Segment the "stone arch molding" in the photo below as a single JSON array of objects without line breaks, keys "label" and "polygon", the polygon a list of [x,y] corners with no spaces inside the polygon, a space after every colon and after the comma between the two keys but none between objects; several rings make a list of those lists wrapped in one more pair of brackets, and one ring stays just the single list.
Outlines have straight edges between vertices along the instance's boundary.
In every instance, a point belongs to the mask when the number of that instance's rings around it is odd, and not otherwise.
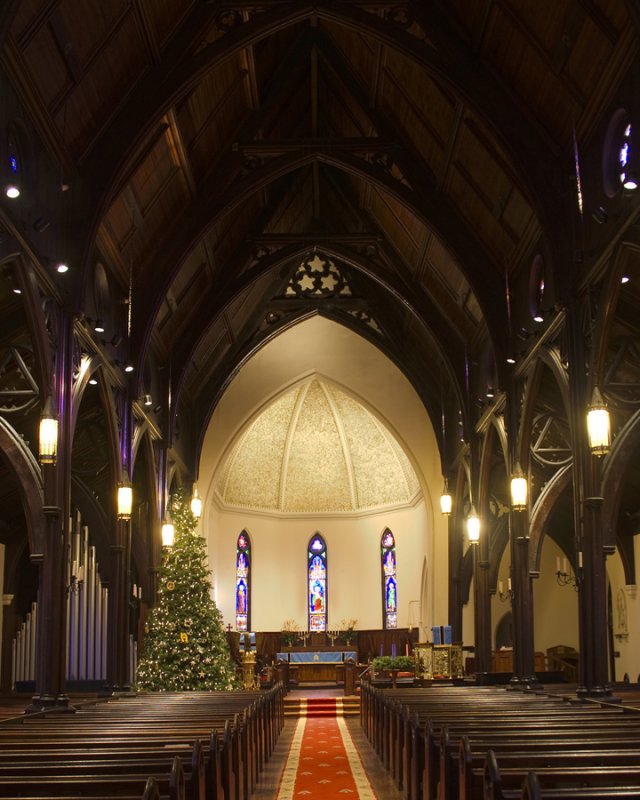
[{"label": "stone arch molding", "polygon": [[5,459],[7,468],[14,474],[18,485],[26,521],[29,549],[31,556],[43,553],[45,540],[44,491],[42,476],[38,465],[33,455],[22,439],[8,422],[0,416],[0,449]]}]

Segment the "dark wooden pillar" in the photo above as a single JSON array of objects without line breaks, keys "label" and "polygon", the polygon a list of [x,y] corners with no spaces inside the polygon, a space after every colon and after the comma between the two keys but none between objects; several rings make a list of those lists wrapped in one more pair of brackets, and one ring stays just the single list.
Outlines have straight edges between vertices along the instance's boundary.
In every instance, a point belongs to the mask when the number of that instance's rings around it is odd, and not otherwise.
[{"label": "dark wooden pillar", "polygon": [[44,492],[43,512],[45,516],[46,533],[39,575],[36,671],[36,693],[26,711],[31,712],[48,709],[72,710],[65,691],[66,671],[66,646],[67,550],[69,539],[70,471],[72,445],[71,404],[73,381],[72,349],[73,343],[73,320],[59,318],[56,367],[52,382],[51,401],[58,418],[58,452],[56,464],[42,464]]},{"label": "dark wooden pillar", "polygon": [[573,567],[578,580],[580,644],[578,696],[607,696],[611,694],[608,675],[607,600],[606,583],[606,554],[601,523],[600,466],[598,459],[591,455],[588,444],[586,414],[589,401],[588,385],[584,367],[586,356],[581,321],[581,298],[575,297],[567,304],[567,324],[569,336],[569,383],[571,436],[573,456],[574,544]]},{"label": "dark wooden pillar", "polygon": [[514,623],[514,683],[524,686],[536,685],[538,680],[535,674],[535,662],[532,579],[529,570],[529,549],[528,522],[526,512],[512,512],[512,527],[513,533],[511,554],[512,554],[513,595],[512,604]]},{"label": "dark wooden pillar", "polygon": [[472,545],[474,552],[474,598],[475,616],[474,620],[475,656],[475,667],[478,680],[482,680],[482,674],[491,671],[491,610],[489,584],[489,535],[486,526],[487,514],[481,514],[481,530],[479,544]]},{"label": "dark wooden pillar", "polygon": [[118,485],[122,482],[132,484],[133,415],[129,387],[119,394],[118,403],[119,430],[118,455],[118,473],[115,477],[111,507],[114,511],[115,525],[113,542],[110,549],[111,565],[111,576],[109,597],[107,680],[106,694],[117,694],[131,691],[131,684],[129,673],[129,653],[131,586],[131,519],[118,517]]},{"label": "dark wooden pillar", "polygon": [[448,536],[448,552],[449,574],[448,601],[448,621],[452,629],[452,641],[457,642],[462,642],[462,610],[460,570],[462,562],[462,542],[456,524],[461,516],[455,511],[455,516],[452,514],[447,516]]}]

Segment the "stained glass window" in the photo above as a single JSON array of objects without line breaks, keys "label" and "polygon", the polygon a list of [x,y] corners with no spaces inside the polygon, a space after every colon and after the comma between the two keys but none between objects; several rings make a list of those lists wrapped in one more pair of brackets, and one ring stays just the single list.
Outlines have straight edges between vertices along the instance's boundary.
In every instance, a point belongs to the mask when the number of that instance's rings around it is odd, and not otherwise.
[{"label": "stained glass window", "polygon": [[308,603],[309,631],[326,631],[327,611],[327,556],[325,542],[319,534],[315,534],[310,540],[308,548]]},{"label": "stained glass window", "polygon": [[392,629],[397,627],[397,590],[396,567],[396,552],[395,539],[391,531],[387,528],[382,535],[381,546],[382,582],[383,592],[383,625],[385,629]]},{"label": "stained glass window", "polygon": [[625,128],[619,150],[618,155],[619,175],[621,183],[627,187],[627,184],[631,177],[628,173],[629,162],[631,153],[631,135],[632,131],[631,124],[628,124]]},{"label": "stained glass window", "polygon": [[251,553],[250,538],[245,530],[239,536],[237,541],[236,556],[236,630],[241,631],[246,631],[250,630],[250,575]]}]

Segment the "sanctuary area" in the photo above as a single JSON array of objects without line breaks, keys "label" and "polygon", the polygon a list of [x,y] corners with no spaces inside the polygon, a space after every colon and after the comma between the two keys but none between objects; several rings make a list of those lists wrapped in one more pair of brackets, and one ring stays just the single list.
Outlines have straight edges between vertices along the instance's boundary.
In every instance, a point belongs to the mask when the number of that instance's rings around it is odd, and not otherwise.
[{"label": "sanctuary area", "polygon": [[[42,740],[43,768],[19,735],[0,757],[0,783],[41,796],[40,773],[63,795],[75,781],[102,797],[161,797],[248,800],[264,776],[285,800],[324,789],[318,763],[315,787],[295,783],[313,742],[327,736],[352,774],[336,792],[414,800],[510,793],[547,797],[554,792],[603,787],[603,796],[638,796],[637,768],[621,750],[639,748],[633,724],[600,704],[632,708],[640,674],[640,609],[636,563],[640,554],[640,17],[637,0],[28,0],[3,0],[0,14],[0,737],[23,728]],[[128,782],[102,780],[135,732],[138,741],[126,755]],[[547,761],[528,750],[536,726],[572,734],[539,742]],[[141,775],[160,778],[162,731],[172,759],[163,782],[140,786]],[[70,766],[64,768],[51,733],[61,719]],[[599,706],[594,729],[585,710]],[[306,726],[310,710],[325,722]]]}]

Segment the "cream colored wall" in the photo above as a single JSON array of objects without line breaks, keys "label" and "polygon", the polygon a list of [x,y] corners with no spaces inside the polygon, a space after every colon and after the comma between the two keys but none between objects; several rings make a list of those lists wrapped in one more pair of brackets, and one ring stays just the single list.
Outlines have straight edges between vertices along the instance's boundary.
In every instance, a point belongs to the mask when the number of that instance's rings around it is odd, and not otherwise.
[{"label": "cream colored wall", "polygon": [[[418,552],[411,555],[422,572],[425,557],[428,575],[419,615],[425,630],[447,621],[448,594],[447,525],[438,508],[442,477],[436,437],[422,402],[409,382],[392,362],[378,349],[346,328],[319,316],[315,316],[279,335],[252,358],[240,371],[228,388],[214,412],[204,439],[198,478],[204,502],[201,525],[208,542],[212,567],[224,553],[224,547],[230,548],[242,526],[233,525],[233,534],[223,547],[220,541],[226,538],[226,519],[221,518],[212,500],[214,476],[228,447],[247,420],[290,385],[313,373],[323,375],[354,395],[380,416],[394,433],[412,462],[421,484],[424,502],[414,521],[406,526],[414,530],[421,524],[425,532]],[[303,553],[312,528],[283,518],[280,523],[264,517],[264,529],[273,532],[299,530]],[[369,526],[362,517],[359,521],[343,520],[338,527],[347,541],[351,531],[375,530],[378,539],[382,531],[382,522]],[[269,617],[278,629],[282,622],[281,607],[273,607]],[[286,616],[304,616],[303,595]],[[419,581],[415,589],[411,578],[413,598],[420,599]],[[240,520],[254,536],[248,515]],[[220,585],[220,603],[224,604],[224,586]],[[315,526],[323,533],[328,529],[322,522]],[[287,564],[287,571],[295,570],[293,564]],[[340,607],[347,608],[351,601],[346,601]]]},{"label": "cream colored wall", "polygon": [[578,610],[578,594],[571,586],[559,587],[556,580],[557,557],[561,559],[567,556],[550,537],[546,536],[543,542],[540,565],[540,577],[533,580],[534,618],[534,650],[546,652],[549,647],[557,645],[566,645],[579,650]]},{"label": "cream colored wall", "polygon": [[[611,589],[614,644],[614,649],[619,655],[615,657],[615,679],[621,682],[626,672],[631,681],[635,682],[640,674],[640,658],[638,654],[638,642],[640,638],[640,607],[636,585],[626,585],[622,561],[618,552],[607,558],[607,573]],[[635,560],[636,564],[640,563],[638,559],[640,555],[640,537],[636,536],[634,540]]]},{"label": "cream colored wall", "polygon": [[351,520],[327,517],[319,519],[276,519],[263,515],[237,514],[223,511],[211,514],[210,520],[218,534],[210,537],[210,555],[216,600],[226,623],[234,625],[235,547],[237,537],[244,526],[250,535],[252,546],[252,576],[251,580],[252,626],[255,630],[280,630],[285,619],[293,618],[300,629],[308,628],[306,598],[307,543],[313,534],[318,531],[326,541],[328,564],[328,628],[339,628],[342,619],[357,618],[357,629],[382,628],[382,605],[380,541],[384,527],[390,527],[396,540],[398,595],[398,627],[409,627],[410,601],[419,600],[423,558],[418,557],[427,547],[428,536],[424,505],[421,501],[415,509],[408,509]]}]

